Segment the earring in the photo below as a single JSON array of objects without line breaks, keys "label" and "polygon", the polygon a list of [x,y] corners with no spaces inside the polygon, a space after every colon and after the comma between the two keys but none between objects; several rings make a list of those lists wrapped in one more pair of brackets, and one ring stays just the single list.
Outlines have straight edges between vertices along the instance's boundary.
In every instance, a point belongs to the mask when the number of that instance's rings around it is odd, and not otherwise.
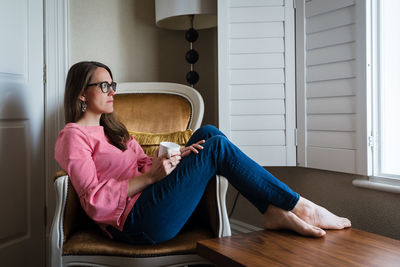
[{"label": "earring", "polygon": [[85,112],[87,108],[87,104],[83,101],[81,103],[81,111],[84,112]]}]

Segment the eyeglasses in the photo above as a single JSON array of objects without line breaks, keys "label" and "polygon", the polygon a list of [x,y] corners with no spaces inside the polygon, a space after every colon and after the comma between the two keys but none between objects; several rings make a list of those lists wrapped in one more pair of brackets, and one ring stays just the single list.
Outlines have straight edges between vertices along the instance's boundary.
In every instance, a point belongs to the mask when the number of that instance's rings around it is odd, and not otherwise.
[{"label": "eyeglasses", "polygon": [[114,91],[115,93],[117,85],[117,83],[116,82],[112,82],[110,85],[108,82],[98,82],[100,83],[96,83],[88,84],[87,87],[92,86],[98,86],[99,84],[99,88],[100,86],[102,92],[105,93],[109,93],[111,89],[111,87]]}]

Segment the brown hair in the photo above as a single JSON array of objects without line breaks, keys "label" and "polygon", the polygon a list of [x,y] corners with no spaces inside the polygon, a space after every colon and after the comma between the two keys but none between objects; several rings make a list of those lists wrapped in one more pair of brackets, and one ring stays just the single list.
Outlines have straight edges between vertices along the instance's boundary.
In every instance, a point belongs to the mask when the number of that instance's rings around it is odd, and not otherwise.
[{"label": "brown hair", "polygon": [[[100,67],[106,69],[109,73],[112,79],[113,79],[112,73],[109,67],[99,62],[91,61],[83,61],[73,65],[70,69],[67,76],[66,83],[64,101],[65,119],[66,123],[77,122],[83,115],[81,108],[81,102],[80,97],[86,89],[90,81],[95,70]],[[126,150],[126,142],[130,139],[129,134],[125,126],[111,113],[109,114],[102,114],[100,120],[100,125],[104,127],[105,133],[113,145],[122,150]]]}]

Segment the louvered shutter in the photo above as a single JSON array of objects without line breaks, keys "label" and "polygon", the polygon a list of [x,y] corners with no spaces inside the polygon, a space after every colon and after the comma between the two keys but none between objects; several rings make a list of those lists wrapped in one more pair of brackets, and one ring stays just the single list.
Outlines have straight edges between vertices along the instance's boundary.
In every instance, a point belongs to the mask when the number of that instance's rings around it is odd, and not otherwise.
[{"label": "louvered shutter", "polygon": [[219,63],[219,127],[236,144],[246,153],[260,164],[264,166],[292,166],[296,164],[295,129],[295,72],[294,37],[294,11],[292,1],[274,0],[218,0],[218,41]]}]

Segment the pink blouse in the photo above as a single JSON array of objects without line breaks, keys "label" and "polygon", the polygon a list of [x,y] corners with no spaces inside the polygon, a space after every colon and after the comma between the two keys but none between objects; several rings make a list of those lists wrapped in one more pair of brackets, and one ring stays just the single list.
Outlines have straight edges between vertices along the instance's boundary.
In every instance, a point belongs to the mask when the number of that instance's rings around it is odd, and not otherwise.
[{"label": "pink blouse", "polygon": [[111,225],[122,231],[126,218],[140,195],[140,192],[131,197],[127,197],[128,185],[128,181],[150,169],[152,162],[152,158],[148,157],[135,139],[131,138],[127,144],[127,149],[122,151],[110,143],[105,134],[102,126],[82,126],[75,123],[68,123],[62,131],[60,131],[55,148],[55,157],[60,166],[68,173],[73,186],[78,194],[82,207],[90,218],[92,218],[104,230],[107,225]]}]

